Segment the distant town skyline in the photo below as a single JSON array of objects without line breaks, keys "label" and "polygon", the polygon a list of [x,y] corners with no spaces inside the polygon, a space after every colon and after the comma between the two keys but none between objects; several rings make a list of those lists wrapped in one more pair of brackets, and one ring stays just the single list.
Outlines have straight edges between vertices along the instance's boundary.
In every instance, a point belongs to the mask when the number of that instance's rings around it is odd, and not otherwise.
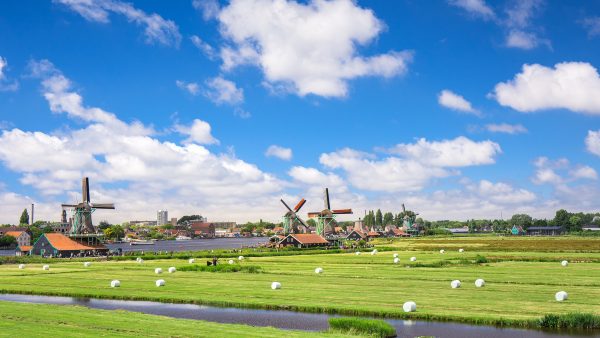
[{"label": "distant town skyline", "polygon": [[322,188],[329,187],[333,207],[354,209],[354,215],[341,215],[340,220],[358,219],[369,209],[399,212],[402,204],[429,220],[509,217],[516,213],[552,218],[556,210],[598,212],[600,153],[600,3],[585,1],[553,2],[538,0],[507,1],[455,0],[433,2],[391,1],[191,0],[187,1],[51,0],[46,1],[0,2],[0,223],[16,223],[22,211],[35,203],[35,220],[61,221],[60,204],[81,200],[81,177],[90,176],[92,202],[115,202],[116,210],[95,212],[94,221],[157,220],[158,210],[167,210],[170,217],[199,214],[213,221],[280,221],[286,211],[278,200],[308,199],[302,213],[323,210]]}]

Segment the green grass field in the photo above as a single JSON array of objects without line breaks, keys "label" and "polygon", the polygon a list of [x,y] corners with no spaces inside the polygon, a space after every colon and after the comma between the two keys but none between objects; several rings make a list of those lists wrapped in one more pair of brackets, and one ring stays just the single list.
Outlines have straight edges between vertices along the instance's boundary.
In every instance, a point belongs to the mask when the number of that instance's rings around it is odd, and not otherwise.
[{"label": "green grass field", "polygon": [[[166,273],[167,268],[189,266],[187,260],[152,260],[139,264],[134,261],[95,262],[87,269],[80,262],[58,261],[50,263],[50,271],[43,271],[40,263],[28,264],[26,270],[20,270],[13,264],[0,266],[0,293],[24,293],[191,303],[243,307],[265,308],[402,318],[434,319],[499,325],[528,326],[545,314],[562,314],[573,312],[600,314],[600,242],[596,239],[568,238],[557,241],[543,238],[511,239],[475,238],[401,240],[390,243],[384,240],[382,244],[399,250],[382,252],[374,256],[366,253],[356,257],[355,253],[261,257],[247,258],[240,264],[261,266],[262,273],[181,271],[172,274]],[[410,300],[417,302],[417,313],[402,312],[402,303]],[[153,282],[160,277],[153,273],[158,266],[166,272],[159,276],[168,284],[158,289]],[[569,300],[561,303],[554,300],[554,293],[562,290],[569,292]],[[485,288],[475,288],[474,282],[478,277],[486,280]],[[458,289],[449,288],[453,279],[462,280],[462,287]],[[270,284],[274,281],[282,282],[282,290],[271,290]],[[121,280],[121,288],[109,288],[111,279]],[[478,257],[486,257],[489,263],[474,264]],[[399,253],[400,264],[393,264],[393,253]],[[320,275],[314,273],[315,267],[323,267],[324,273]],[[559,262],[564,259],[570,262],[569,267],[562,267]],[[411,256],[417,257],[417,263],[408,261]],[[457,251],[459,247],[465,248],[464,254]],[[441,248],[446,250],[445,254],[438,253]]]}]

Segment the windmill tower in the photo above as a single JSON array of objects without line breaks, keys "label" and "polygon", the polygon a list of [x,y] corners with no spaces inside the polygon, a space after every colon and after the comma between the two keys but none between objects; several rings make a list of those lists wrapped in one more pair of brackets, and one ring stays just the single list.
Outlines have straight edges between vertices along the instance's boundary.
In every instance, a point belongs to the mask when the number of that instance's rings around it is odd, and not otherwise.
[{"label": "windmill tower", "polygon": [[283,216],[284,234],[287,235],[290,233],[301,233],[300,227],[303,227],[305,232],[309,232],[309,228],[306,224],[297,214],[302,207],[306,203],[306,199],[301,199],[293,209],[290,208],[282,198],[281,200],[282,204],[286,207],[287,211],[285,215]]},{"label": "windmill tower", "polygon": [[82,202],[77,204],[61,204],[62,209],[68,208],[71,210],[73,223],[69,231],[69,236],[81,239],[83,238],[87,238],[89,243],[95,242],[99,241],[98,237],[102,235],[97,233],[92,223],[92,213],[97,209],[116,209],[113,203],[92,204],[90,200],[89,181],[89,177],[84,177],[82,180]]},{"label": "windmill tower", "polygon": [[324,209],[320,212],[309,212],[308,214],[309,218],[317,218],[317,227],[316,231],[318,235],[325,236],[331,234],[335,235],[335,227],[337,223],[335,219],[336,215],[341,214],[353,214],[352,209],[339,209],[333,210],[331,209],[328,188],[324,188]]},{"label": "windmill tower", "polygon": [[414,223],[418,214],[411,211],[407,211],[404,204],[402,204],[403,215],[403,224],[406,228],[409,233],[413,233],[417,231],[418,230],[414,228]]}]

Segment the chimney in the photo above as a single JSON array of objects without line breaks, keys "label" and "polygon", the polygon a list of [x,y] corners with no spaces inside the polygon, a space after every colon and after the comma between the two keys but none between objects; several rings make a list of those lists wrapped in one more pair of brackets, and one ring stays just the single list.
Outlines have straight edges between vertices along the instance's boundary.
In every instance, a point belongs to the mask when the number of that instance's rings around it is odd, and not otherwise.
[{"label": "chimney", "polygon": [[31,204],[31,225],[35,224],[34,223],[34,204]]}]

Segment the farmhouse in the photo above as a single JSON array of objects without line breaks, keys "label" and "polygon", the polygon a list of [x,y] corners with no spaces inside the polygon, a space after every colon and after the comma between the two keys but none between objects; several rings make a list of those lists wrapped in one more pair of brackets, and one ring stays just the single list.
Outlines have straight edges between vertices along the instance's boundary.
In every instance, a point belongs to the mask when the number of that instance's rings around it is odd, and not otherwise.
[{"label": "farmhouse", "polygon": [[29,255],[30,251],[32,248],[32,246],[17,246],[15,253],[16,256],[24,256]]},{"label": "farmhouse", "polygon": [[324,246],[328,246],[329,242],[323,237],[319,235],[315,234],[290,234],[277,244],[279,247],[294,246],[300,248],[315,247]]},{"label": "farmhouse", "polygon": [[3,235],[8,236],[10,236],[15,238],[18,246],[29,246],[31,241],[31,236],[25,231],[8,231]]},{"label": "farmhouse", "polygon": [[102,255],[107,254],[108,250],[107,248],[101,245],[91,246],[93,245],[85,245],[66,236],[58,233],[45,233],[34,244],[30,252],[34,255],[61,257],[83,256]]},{"label": "farmhouse", "polygon": [[535,236],[539,235],[552,236],[560,235],[564,233],[565,232],[563,227],[561,226],[532,226],[527,229],[527,234],[530,235]]},{"label": "farmhouse", "polygon": [[521,226],[519,226],[513,225],[512,229],[511,230],[511,234],[514,235],[521,235],[525,234],[525,232]]},{"label": "farmhouse", "polygon": [[364,233],[354,230],[352,230],[346,237],[347,240],[351,240],[355,241],[362,240],[366,240],[367,238],[367,237]]}]

